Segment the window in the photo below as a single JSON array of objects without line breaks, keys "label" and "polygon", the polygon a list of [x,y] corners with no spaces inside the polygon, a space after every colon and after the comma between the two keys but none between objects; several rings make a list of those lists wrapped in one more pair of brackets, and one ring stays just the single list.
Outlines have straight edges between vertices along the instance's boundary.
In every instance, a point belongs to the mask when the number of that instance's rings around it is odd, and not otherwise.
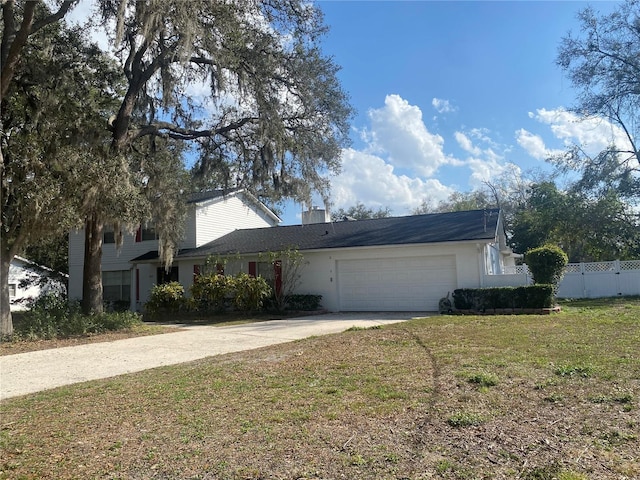
[{"label": "window", "polygon": [[11,283],[8,285],[9,289],[9,294],[10,298],[16,296],[16,284],[11,284]]},{"label": "window", "polygon": [[102,273],[103,289],[103,296],[105,301],[130,301],[131,285],[131,274],[129,270],[122,270],[120,271],[106,271]]},{"label": "window", "polygon": [[104,231],[103,234],[103,243],[106,244],[114,244],[115,242],[115,236],[114,231]]},{"label": "window", "polygon": [[173,267],[167,272],[164,267],[159,267],[157,270],[157,283],[158,285],[166,283],[175,282],[179,282],[179,273],[177,265],[176,267]]},{"label": "window", "polygon": [[138,242],[154,240],[158,240],[158,236],[156,232],[154,227],[139,227],[136,233],[135,241]]}]

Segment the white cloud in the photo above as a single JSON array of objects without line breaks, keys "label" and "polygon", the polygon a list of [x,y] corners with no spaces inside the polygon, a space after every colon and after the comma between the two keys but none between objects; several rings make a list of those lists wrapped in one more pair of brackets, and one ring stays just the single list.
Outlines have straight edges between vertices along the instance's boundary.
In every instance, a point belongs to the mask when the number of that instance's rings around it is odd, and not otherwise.
[{"label": "white cloud", "polygon": [[545,160],[550,157],[561,154],[563,150],[557,149],[548,149],[544,141],[541,136],[532,133],[522,128],[516,131],[516,140],[519,145],[532,157],[539,160]]},{"label": "white cloud", "polygon": [[580,145],[588,154],[595,155],[614,143],[620,148],[629,148],[629,142],[621,128],[600,117],[582,117],[572,112],[561,109],[548,110],[543,108],[538,110],[528,115],[539,122],[550,126],[551,131],[556,138],[562,141],[564,146],[575,144]]},{"label": "white cloud", "polygon": [[389,163],[397,167],[411,169],[423,176],[430,177],[444,164],[450,163],[453,159],[443,153],[444,140],[440,135],[429,132],[422,119],[422,113],[419,107],[411,105],[398,95],[388,95],[385,100],[385,107],[369,110],[370,130],[364,132],[363,138],[369,143],[371,153],[387,154]]},{"label": "white cloud", "polygon": [[449,100],[440,99],[436,98],[432,98],[432,105],[438,113],[449,113],[457,111],[457,108],[456,108],[450,104]]},{"label": "white cloud", "polygon": [[468,136],[461,132],[456,131],[454,134],[455,139],[463,150],[474,155],[481,155],[481,148],[474,146],[471,140]]},{"label": "white cloud", "polygon": [[389,207],[394,215],[401,215],[410,214],[412,210],[420,206],[424,199],[434,203],[447,198],[453,190],[449,187],[443,185],[436,179],[424,179],[396,174],[392,165],[375,155],[346,148],[343,152],[343,163],[342,172],[331,180],[333,209],[348,208],[360,202],[370,208],[384,208]]}]

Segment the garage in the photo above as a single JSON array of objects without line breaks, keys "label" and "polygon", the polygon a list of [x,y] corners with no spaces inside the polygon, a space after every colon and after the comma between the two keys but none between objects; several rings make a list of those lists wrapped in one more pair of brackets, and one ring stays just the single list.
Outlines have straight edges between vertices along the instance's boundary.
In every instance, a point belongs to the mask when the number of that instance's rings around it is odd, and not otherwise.
[{"label": "garage", "polygon": [[456,259],[454,255],[398,258],[386,258],[347,260],[338,260],[337,265],[340,311],[437,311],[439,300],[457,287],[456,268]]}]

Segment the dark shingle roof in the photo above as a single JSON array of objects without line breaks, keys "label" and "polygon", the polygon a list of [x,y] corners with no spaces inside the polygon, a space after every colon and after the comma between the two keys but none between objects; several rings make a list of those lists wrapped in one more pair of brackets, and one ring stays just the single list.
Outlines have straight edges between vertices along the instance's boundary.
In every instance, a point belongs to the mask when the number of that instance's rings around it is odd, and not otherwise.
[{"label": "dark shingle roof", "polygon": [[499,209],[467,211],[352,221],[236,230],[198,248],[180,252],[176,257],[181,258],[266,252],[294,248],[302,250],[430,243],[460,241],[489,240],[495,238],[498,225]]}]

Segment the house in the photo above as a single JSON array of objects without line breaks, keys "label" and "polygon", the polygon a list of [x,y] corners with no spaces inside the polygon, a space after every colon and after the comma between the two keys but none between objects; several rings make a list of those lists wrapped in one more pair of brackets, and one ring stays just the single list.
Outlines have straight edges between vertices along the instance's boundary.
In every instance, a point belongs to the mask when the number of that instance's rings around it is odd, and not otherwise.
[{"label": "house", "polygon": [[[133,234],[125,234],[122,247],[117,251],[113,231],[105,231],[103,238],[102,273],[104,301],[128,304],[132,310],[140,310],[149,297],[149,292],[154,284],[170,280],[176,280],[186,284],[192,284],[193,269],[186,270],[184,265],[175,264],[168,273],[160,266],[157,260],[158,242],[157,235],[152,227],[142,226]],[[198,248],[237,229],[272,227],[280,223],[280,218],[255,197],[244,189],[237,189],[229,191],[218,190],[194,194],[189,201],[189,211],[185,228],[185,237],[178,249],[185,250]],[[69,299],[81,299],[84,255],[84,230],[72,231],[69,238]],[[157,259],[152,262],[131,263],[132,259],[146,256]]]},{"label": "house", "polygon": [[[483,287],[488,276],[500,274],[507,268],[515,265],[515,254],[507,247],[501,211],[492,209],[351,221],[327,222],[323,211],[311,212],[318,222],[299,225],[234,230],[204,244],[180,251],[173,261],[181,282],[187,290],[207,258],[226,258],[225,273],[233,275],[241,271],[278,281],[280,262],[271,263],[263,254],[294,248],[304,255],[305,264],[302,271],[297,293],[321,294],[323,307],[331,311],[437,311],[439,299],[458,288]],[[157,252],[148,252],[131,260],[135,270],[158,268]]]},{"label": "house", "polygon": [[9,270],[8,282],[10,301],[10,309],[12,312],[26,310],[30,302],[36,299],[42,294],[50,292],[64,292],[66,288],[63,282],[58,279],[64,276],[55,272],[47,267],[42,266],[22,257],[16,256],[11,262]]}]

